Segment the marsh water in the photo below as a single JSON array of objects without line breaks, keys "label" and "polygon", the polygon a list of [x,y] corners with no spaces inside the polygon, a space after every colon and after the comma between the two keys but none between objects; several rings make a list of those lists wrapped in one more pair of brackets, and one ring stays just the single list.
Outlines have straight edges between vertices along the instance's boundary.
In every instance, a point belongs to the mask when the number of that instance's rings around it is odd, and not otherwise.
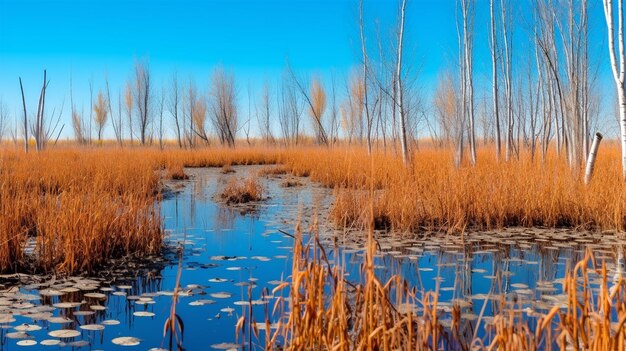
[{"label": "marsh water", "polygon": [[[285,187],[286,176],[261,178],[267,198],[258,204],[235,207],[222,204],[214,197],[231,177],[244,177],[261,169],[253,166],[234,167],[235,173],[222,174],[220,169],[187,169],[190,180],[169,183],[171,190],[160,203],[166,234],[164,255],[141,262],[127,260],[114,263],[97,276],[60,278],[47,276],[7,275],[0,277],[0,350],[69,348],[90,350],[169,349],[169,338],[163,331],[172,307],[172,295],[179,273],[182,292],[175,309],[185,326],[177,336],[187,350],[238,349],[243,337],[236,338],[235,325],[251,304],[255,320],[263,323],[268,309],[270,314],[276,298],[269,293],[282,282],[289,281],[292,264],[293,233],[296,222],[306,224],[318,213],[321,241],[333,262],[340,258],[345,266],[348,281],[359,282],[365,237],[354,232],[333,229],[325,217],[332,200],[332,192],[302,178]],[[566,271],[590,248],[598,262],[607,262],[610,277],[621,274],[623,264],[620,249],[626,241],[614,235],[562,229],[554,230],[534,228],[455,235],[431,234],[417,235],[376,233],[378,249],[376,271],[382,281],[398,275],[406,279],[419,293],[438,290],[443,323],[449,323],[453,303],[461,307],[465,333],[473,334],[478,320],[488,326],[495,305],[485,302],[503,297],[529,318],[565,301],[561,284]],[[263,336],[259,342],[253,335],[249,349],[263,349]],[[419,312],[422,306],[411,303],[399,305],[398,309],[412,309]],[[597,289],[600,282],[599,277],[590,283]]]}]

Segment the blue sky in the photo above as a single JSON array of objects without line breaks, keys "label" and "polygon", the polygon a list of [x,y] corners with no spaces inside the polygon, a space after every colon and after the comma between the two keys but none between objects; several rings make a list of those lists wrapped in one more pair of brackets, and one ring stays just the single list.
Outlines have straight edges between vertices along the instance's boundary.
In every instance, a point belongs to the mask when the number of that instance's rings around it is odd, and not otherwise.
[{"label": "blue sky", "polygon": [[[131,75],[135,59],[148,59],[157,84],[169,79],[172,72],[177,71],[181,80],[193,79],[200,90],[206,91],[211,71],[217,65],[222,65],[236,74],[241,99],[247,96],[245,89],[249,81],[255,90],[265,80],[275,81],[281,74],[287,60],[299,72],[317,74],[326,77],[332,72],[340,77],[344,76],[360,62],[357,0],[212,0],[208,1],[190,0],[125,0],[103,1],[49,0],[0,0],[0,96],[14,114],[20,108],[18,75],[24,80],[29,107],[35,105],[43,69],[47,68],[50,81],[49,106],[59,106],[65,101],[65,113],[69,122],[69,76],[73,76],[74,96],[77,106],[89,112],[89,80],[93,81],[95,91],[104,87],[104,76],[108,74],[114,93]],[[420,69],[419,82],[426,94],[434,88],[435,79],[443,68],[448,67],[456,60],[455,0],[409,0],[407,19],[407,61]],[[487,84],[491,65],[487,43],[488,17],[488,0],[478,0],[476,7],[476,28],[475,59],[477,86]],[[384,39],[391,37],[398,7],[397,0],[366,0],[365,8],[370,44],[375,44],[374,21],[378,19]],[[600,63],[601,80],[606,81],[608,71],[600,0],[593,1],[592,17],[593,35],[592,53]],[[528,16],[528,0],[513,1],[516,15],[516,35],[523,38]],[[522,39],[515,49],[525,50]],[[64,134],[72,135],[69,124]]]}]

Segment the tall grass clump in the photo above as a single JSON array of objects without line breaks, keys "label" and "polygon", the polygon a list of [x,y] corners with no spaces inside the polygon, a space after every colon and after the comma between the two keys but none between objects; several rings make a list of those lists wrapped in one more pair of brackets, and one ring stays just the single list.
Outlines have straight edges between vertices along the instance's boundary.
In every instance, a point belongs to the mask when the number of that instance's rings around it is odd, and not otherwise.
[{"label": "tall grass clump", "polygon": [[219,198],[227,204],[229,205],[236,204],[242,204],[250,202],[261,201],[263,198],[263,193],[264,189],[258,181],[256,177],[250,177],[243,179],[231,178],[219,194]]}]

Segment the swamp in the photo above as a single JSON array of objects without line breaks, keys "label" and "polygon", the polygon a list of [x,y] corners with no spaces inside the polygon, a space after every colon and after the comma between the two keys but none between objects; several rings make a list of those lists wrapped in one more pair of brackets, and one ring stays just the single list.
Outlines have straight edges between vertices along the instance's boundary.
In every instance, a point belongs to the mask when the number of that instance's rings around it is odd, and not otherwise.
[{"label": "swamp", "polygon": [[325,351],[456,350],[461,351],[626,350],[626,65],[623,0],[259,0],[157,1],[0,0],[0,350],[284,350]]}]

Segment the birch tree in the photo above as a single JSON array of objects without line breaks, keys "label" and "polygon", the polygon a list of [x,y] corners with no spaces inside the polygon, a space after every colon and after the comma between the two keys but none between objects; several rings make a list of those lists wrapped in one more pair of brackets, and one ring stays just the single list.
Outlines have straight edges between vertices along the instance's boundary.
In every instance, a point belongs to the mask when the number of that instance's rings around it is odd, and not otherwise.
[{"label": "birch tree", "polygon": [[498,58],[500,54],[499,50],[498,41],[495,11],[494,6],[495,0],[490,0],[490,46],[492,61],[492,88],[493,110],[495,127],[496,149],[496,158],[499,162],[501,158],[501,145],[500,122],[498,75]]},{"label": "birch tree", "polygon": [[368,66],[368,57],[366,47],[366,40],[364,32],[363,9],[363,0],[359,0],[359,23],[362,58],[363,100],[362,102],[366,120],[366,134],[368,155],[371,155],[372,151],[372,126],[373,122],[370,110],[368,96],[368,88],[367,86],[368,82],[367,78],[369,73]]},{"label": "birch tree", "polygon": [[506,117],[506,122],[505,159],[508,163],[514,150],[514,139],[513,135],[514,123],[513,107],[512,86],[512,61],[513,57],[512,42],[513,35],[511,27],[510,11],[507,11],[508,7],[508,2],[505,3],[505,0],[501,0],[500,4],[501,8],[502,36],[504,49],[503,72],[505,95]]},{"label": "birch tree", "polygon": [[473,32],[474,10],[474,0],[460,0],[462,20],[462,37],[460,50],[462,50],[461,76],[462,88],[462,108],[465,118],[468,122],[468,137],[470,156],[472,165],[476,165],[476,153],[474,103],[473,76]]},{"label": "birch tree", "polygon": [[[618,11],[617,18],[618,24],[617,33],[615,33],[614,22],[615,21],[613,12],[614,6],[612,0],[603,0],[604,12],[606,21],[608,36],[608,46],[612,72],[615,83],[619,109],[620,138],[622,154],[622,176],[626,182],[626,88],[625,83],[626,79],[626,57],[624,43],[624,27],[623,0],[617,0],[617,7]],[[618,53],[616,53],[615,40],[616,34],[618,39]]]},{"label": "birch tree", "polygon": [[400,20],[398,30],[397,42],[396,63],[394,81],[393,97],[395,108],[395,118],[399,125],[401,149],[402,153],[402,158],[405,165],[410,164],[410,156],[408,146],[406,117],[403,104],[402,64],[404,32],[407,0],[402,0],[400,8]]}]

